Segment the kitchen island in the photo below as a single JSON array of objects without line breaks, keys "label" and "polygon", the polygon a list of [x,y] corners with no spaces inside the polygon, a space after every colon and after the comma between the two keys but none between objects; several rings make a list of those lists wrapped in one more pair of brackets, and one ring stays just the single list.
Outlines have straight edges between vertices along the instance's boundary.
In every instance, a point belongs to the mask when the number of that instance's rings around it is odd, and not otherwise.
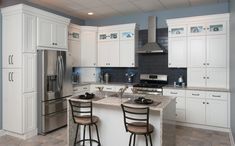
[{"label": "kitchen island", "polygon": [[[108,97],[103,97],[95,94],[99,96],[92,100],[93,104],[93,115],[98,116],[100,120],[98,124],[99,131],[101,143],[102,146],[126,146],[128,145],[130,133],[126,133],[123,118],[123,113],[121,108],[121,104],[137,107],[142,106],[148,106],[146,105],[141,105],[135,104],[131,102],[130,98],[138,97],[139,95],[130,94],[128,95],[124,95],[123,98],[106,96]],[[151,99],[156,102],[161,102],[157,105],[148,105],[150,108],[150,122],[154,127],[154,131],[152,134],[153,146],[175,146],[175,123],[176,105],[175,98],[165,96],[149,95],[145,95],[145,98]],[[68,146],[72,146],[75,138],[76,124],[74,124],[71,113],[71,108],[68,101],[68,125],[67,130]],[[144,136],[137,136],[136,142],[136,146],[145,146],[145,141]],[[76,100],[82,100],[77,97],[72,97],[69,99]],[[96,138],[95,131],[93,137]]]}]

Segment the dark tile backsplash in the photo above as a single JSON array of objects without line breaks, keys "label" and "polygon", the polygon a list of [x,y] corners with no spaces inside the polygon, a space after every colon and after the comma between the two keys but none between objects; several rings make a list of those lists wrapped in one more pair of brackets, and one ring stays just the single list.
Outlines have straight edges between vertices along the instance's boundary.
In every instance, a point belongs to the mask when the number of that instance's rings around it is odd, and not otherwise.
[{"label": "dark tile backsplash", "polygon": [[[173,84],[173,82],[177,80],[180,75],[183,75],[184,80],[187,84],[187,72],[186,68],[182,69],[183,68],[168,68],[168,54],[139,54],[139,66],[136,68],[101,68],[101,72],[106,73],[104,72],[108,72],[110,75],[110,81],[113,82],[120,82],[127,81],[127,79],[125,75],[127,72],[132,72],[136,74],[134,78],[134,82],[139,82],[139,75],[144,73],[148,74],[152,73],[153,74],[164,74],[168,75],[168,82],[169,84]],[[168,47],[168,31],[167,27],[162,29],[157,29],[157,40],[159,44],[167,49]],[[146,30],[140,30],[139,33],[139,44],[138,42],[139,47],[143,46],[148,40],[148,31]]]}]

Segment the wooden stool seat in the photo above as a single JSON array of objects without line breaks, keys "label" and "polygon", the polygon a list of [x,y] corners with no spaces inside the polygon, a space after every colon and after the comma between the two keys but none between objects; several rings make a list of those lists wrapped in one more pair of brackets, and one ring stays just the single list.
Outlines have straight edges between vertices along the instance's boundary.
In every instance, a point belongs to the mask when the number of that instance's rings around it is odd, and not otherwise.
[{"label": "wooden stool seat", "polygon": [[134,123],[129,123],[127,126],[128,131],[135,134],[148,134],[153,132],[154,128],[154,126],[150,124],[148,126],[148,131],[147,128],[147,124],[142,122],[132,122]]},{"label": "wooden stool seat", "polygon": [[92,116],[92,121],[90,117],[91,116],[83,116],[79,117],[75,117],[75,121],[77,124],[84,125],[88,125],[96,123],[100,120],[99,119],[97,116]]}]

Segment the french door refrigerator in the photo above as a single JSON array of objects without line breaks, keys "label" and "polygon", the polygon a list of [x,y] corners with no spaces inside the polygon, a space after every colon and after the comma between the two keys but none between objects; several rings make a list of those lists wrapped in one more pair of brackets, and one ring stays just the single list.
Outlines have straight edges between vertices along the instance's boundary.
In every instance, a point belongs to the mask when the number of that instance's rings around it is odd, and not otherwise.
[{"label": "french door refrigerator", "polygon": [[67,105],[66,98],[72,95],[73,93],[71,76],[72,74],[72,66],[71,55],[67,52],[63,51],[45,50],[38,50],[37,55],[37,72],[38,76],[37,80],[38,86],[37,84],[38,92],[37,98],[38,100],[38,133],[44,135],[47,133],[64,126],[67,124]]}]

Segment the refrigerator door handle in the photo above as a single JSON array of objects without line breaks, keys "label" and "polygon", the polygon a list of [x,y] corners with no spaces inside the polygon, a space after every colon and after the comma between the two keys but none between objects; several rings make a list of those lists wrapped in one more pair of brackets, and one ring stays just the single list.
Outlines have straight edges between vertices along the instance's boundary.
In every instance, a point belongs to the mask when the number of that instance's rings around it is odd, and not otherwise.
[{"label": "refrigerator door handle", "polygon": [[61,90],[63,88],[63,84],[64,76],[65,72],[64,65],[63,57],[61,56],[60,55],[61,59]]},{"label": "refrigerator door handle", "polygon": [[61,77],[60,73],[60,69],[61,71],[60,66],[60,58],[58,55],[57,60],[57,90],[60,91],[61,90],[60,87],[60,83],[61,85],[60,80],[60,75]]}]

